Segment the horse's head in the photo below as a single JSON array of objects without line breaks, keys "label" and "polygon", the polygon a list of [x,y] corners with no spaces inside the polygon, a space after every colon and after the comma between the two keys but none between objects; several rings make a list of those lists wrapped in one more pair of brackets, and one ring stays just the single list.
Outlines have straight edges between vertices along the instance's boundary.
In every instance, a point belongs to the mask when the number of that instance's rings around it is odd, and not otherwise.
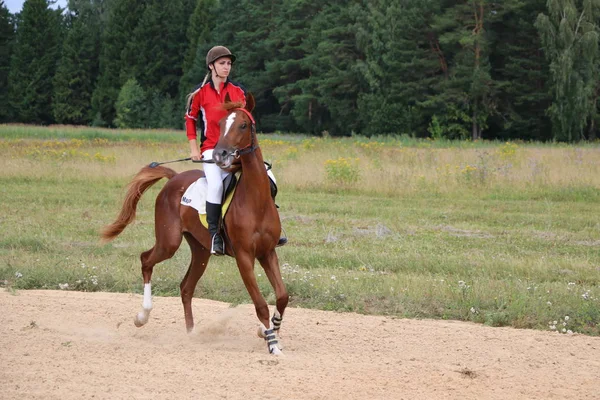
[{"label": "horse's head", "polygon": [[228,95],[226,95],[224,108],[228,113],[220,122],[220,137],[218,142],[213,151],[213,158],[216,164],[223,169],[229,169],[235,160],[244,154],[252,152],[256,149],[257,145],[255,134],[255,121],[251,114],[255,104],[252,94],[248,94],[245,106],[240,102],[231,102]]}]

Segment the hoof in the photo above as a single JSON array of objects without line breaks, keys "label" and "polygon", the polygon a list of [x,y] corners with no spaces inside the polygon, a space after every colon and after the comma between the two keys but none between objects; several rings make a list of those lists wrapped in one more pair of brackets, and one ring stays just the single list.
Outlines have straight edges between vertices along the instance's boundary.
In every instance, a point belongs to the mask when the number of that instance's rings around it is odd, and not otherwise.
[{"label": "hoof", "polygon": [[283,352],[276,346],[271,346],[273,347],[269,347],[269,353],[276,356],[283,356]]},{"label": "hoof", "polygon": [[139,328],[140,327],[141,327],[147,323],[149,318],[149,312],[142,311],[138,313],[134,319],[134,325]]},{"label": "hoof", "polygon": [[263,330],[259,325],[257,332],[257,336],[260,338],[264,339],[266,338],[264,334]]}]

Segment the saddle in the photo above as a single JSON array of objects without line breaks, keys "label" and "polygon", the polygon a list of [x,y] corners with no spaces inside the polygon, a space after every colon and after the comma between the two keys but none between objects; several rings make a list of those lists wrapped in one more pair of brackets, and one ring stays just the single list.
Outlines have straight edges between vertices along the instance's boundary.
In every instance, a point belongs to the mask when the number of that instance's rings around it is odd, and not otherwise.
[{"label": "saddle", "polygon": [[[181,199],[181,204],[195,208],[198,211],[200,220],[204,227],[208,228],[208,224],[206,218],[206,203],[207,185],[206,178],[202,177],[188,187]],[[223,181],[223,185],[222,210],[221,218],[224,219],[235,192],[237,185],[242,174],[241,170],[237,172],[227,175]],[[271,165],[265,162],[265,166],[269,177],[271,197],[275,200],[278,190],[275,178],[271,170]]]}]

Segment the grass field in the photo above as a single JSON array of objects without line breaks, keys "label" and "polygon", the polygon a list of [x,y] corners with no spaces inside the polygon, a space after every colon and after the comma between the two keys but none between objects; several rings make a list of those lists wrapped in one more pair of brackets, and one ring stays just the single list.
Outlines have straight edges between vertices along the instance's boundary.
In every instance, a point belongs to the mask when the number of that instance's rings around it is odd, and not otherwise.
[{"label": "grass field", "polygon": [[[576,145],[474,142],[438,142],[401,137],[325,139],[298,136],[260,135],[259,139],[265,158],[273,164],[279,187],[277,203],[290,244],[278,250],[282,271],[294,306],[405,317],[467,320],[494,325],[600,335],[600,145],[596,143]],[[111,222],[119,211],[126,183],[141,167],[153,161],[173,160],[189,156],[184,132],[159,131],[118,131],[89,128],[0,125],[0,155],[3,160],[0,178],[0,283],[12,289],[42,288],[72,290],[142,292],[139,253],[153,246],[153,204],[162,182],[145,194],[138,208],[138,218],[117,240],[105,245],[98,243],[98,229]],[[232,258],[214,258],[195,295],[235,303],[250,302]],[[189,262],[189,251],[185,243],[175,257],[155,267],[152,286],[156,295],[179,296],[179,285]],[[256,273],[265,296],[273,302],[272,290],[257,263]],[[179,172],[197,166],[189,163],[176,163],[168,165]]]}]

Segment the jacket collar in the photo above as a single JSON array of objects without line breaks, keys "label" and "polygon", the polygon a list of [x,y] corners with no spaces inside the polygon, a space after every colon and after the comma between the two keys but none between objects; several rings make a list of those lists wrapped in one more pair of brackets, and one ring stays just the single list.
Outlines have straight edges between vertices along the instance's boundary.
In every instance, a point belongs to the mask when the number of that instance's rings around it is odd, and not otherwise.
[{"label": "jacket collar", "polygon": [[[209,83],[212,87],[212,88],[216,90],[215,84],[212,79],[212,76],[207,82],[208,85]],[[227,86],[231,81],[228,76],[224,84],[224,88],[227,87]]]}]

